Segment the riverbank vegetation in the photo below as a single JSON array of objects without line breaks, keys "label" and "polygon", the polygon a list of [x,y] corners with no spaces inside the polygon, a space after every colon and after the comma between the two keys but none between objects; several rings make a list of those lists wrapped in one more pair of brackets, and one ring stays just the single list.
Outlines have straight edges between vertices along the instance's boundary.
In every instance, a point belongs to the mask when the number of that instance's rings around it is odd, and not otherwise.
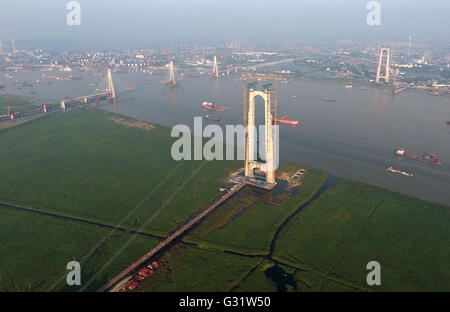
[{"label": "riverbank vegetation", "polygon": [[[310,273],[315,278],[309,281],[313,290],[339,290],[336,284],[343,281],[358,288],[369,290],[400,291],[430,291],[449,290],[450,268],[450,245],[447,239],[450,235],[450,209],[446,207],[355,181],[344,179],[326,192],[295,216],[281,232],[275,246],[274,259]],[[366,268],[367,263],[374,260],[381,264],[382,280],[381,286],[369,287],[365,278],[369,272]]]}]

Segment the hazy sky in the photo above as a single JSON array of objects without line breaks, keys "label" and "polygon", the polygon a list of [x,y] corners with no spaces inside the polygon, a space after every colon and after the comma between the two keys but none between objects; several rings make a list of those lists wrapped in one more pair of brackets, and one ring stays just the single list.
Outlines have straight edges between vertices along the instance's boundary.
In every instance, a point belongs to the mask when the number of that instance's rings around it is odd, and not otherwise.
[{"label": "hazy sky", "polygon": [[411,32],[418,37],[440,40],[449,40],[450,18],[450,0],[379,0],[381,7],[381,26],[368,26],[366,22],[368,0],[173,0],[79,0],[81,7],[81,26],[69,26],[66,22],[68,0],[0,0],[0,38],[5,44],[14,37],[18,45],[36,43],[44,45],[51,44],[62,48],[76,44],[103,47],[146,47],[154,44],[188,42],[213,44],[236,39],[283,39],[294,38],[347,39],[351,38],[364,39],[406,39]]}]

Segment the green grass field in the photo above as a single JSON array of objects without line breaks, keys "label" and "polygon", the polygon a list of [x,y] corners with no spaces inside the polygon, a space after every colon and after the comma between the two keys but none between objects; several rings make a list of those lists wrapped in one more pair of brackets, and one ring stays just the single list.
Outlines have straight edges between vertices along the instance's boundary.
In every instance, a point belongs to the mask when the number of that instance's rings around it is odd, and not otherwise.
[{"label": "green grass field", "polygon": [[[339,290],[335,283],[343,285],[348,284],[365,290],[402,291],[427,291],[450,290],[450,244],[448,238],[450,234],[450,212],[449,208],[350,180],[343,180],[333,188],[327,191],[289,222],[276,243],[274,258],[280,261],[310,272],[316,278],[311,282],[313,290]],[[370,287],[366,284],[366,264],[373,259],[381,264],[382,286]]]},{"label": "green grass field", "polygon": [[[96,109],[81,108],[24,124],[0,133],[0,146],[9,147],[0,149],[0,201],[68,217],[73,217],[112,226],[119,224],[126,229],[132,229],[164,236],[184,222],[191,215],[219,196],[217,188],[224,184],[229,170],[236,168],[237,162],[174,162],[170,155],[171,142],[170,129],[158,126],[154,129],[146,130],[117,124],[112,118],[130,119]],[[19,290],[34,289],[57,272],[64,272],[68,259],[77,259],[95,245],[109,230],[98,231],[98,235],[75,235],[90,226],[69,220],[57,221],[66,225],[48,227],[40,220],[56,218],[26,212],[26,218],[1,217],[4,224],[15,224],[14,228],[1,227],[0,236],[4,252],[0,258],[1,290]],[[111,266],[92,287],[99,286],[153,247],[157,241],[138,238],[142,248],[126,249],[126,256],[122,262]],[[98,269],[126,239],[108,239],[105,249],[90,256],[87,262],[86,276]],[[26,265],[30,259],[49,267],[40,269],[33,265]],[[16,213],[0,207],[1,216]],[[49,261],[49,257],[55,257],[54,261]],[[34,237],[36,232],[43,235]]]},{"label": "green grass field", "polygon": [[260,258],[245,257],[213,250],[202,249],[179,244],[166,253],[161,259],[166,264],[158,269],[152,277],[140,284],[138,291],[202,291],[206,292],[223,291],[228,291],[241,282],[253,267],[257,265],[261,262]]},{"label": "green grass field", "polygon": [[254,269],[250,274],[237,285],[233,291],[238,292],[251,292],[255,291],[268,292],[273,292],[277,291],[276,284],[270,279],[265,276],[265,271],[274,265],[273,261],[267,260],[263,260]]},{"label": "green grass field", "polygon": [[[119,125],[109,119],[118,116],[96,109],[82,108],[20,126],[11,131],[7,131],[0,136],[0,145],[9,147],[0,151],[0,200],[18,203],[55,212],[110,224],[115,224],[127,217],[123,226],[140,229],[145,223],[156,214],[157,222],[151,222],[145,227],[146,231],[162,235],[166,234],[200,208],[217,196],[217,188],[224,183],[228,171],[238,164],[232,161],[216,162],[206,162],[194,161],[176,162],[169,156],[172,139],[168,128],[158,127],[150,131]],[[133,210],[146,196],[150,197],[135,212],[128,216]],[[192,178],[193,173],[198,168],[202,169]]]},{"label": "green grass field", "polygon": [[[95,290],[119,271],[158,243],[157,239],[140,235],[136,235],[130,245],[122,253],[118,253],[121,247],[125,245],[134,235],[128,233],[117,231],[111,236],[109,234],[111,230],[101,227],[28,212],[0,208],[0,291],[49,291],[56,284],[55,290],[76,291],[79,287],[64,287],[66,281],[65,276],[68,272],[66,268],[67,263],[73,260],[79,261],[81,265],[82,283],[86,283],[92,275],[118,252],[117,256],[111,264],[91,285],[88,289]],[[97,249],[93,249],[104,238],[108,239]],[[84,261],[80,261],[90,252],[94,252]],[[61,282],[57,283],[62,278]]]}]

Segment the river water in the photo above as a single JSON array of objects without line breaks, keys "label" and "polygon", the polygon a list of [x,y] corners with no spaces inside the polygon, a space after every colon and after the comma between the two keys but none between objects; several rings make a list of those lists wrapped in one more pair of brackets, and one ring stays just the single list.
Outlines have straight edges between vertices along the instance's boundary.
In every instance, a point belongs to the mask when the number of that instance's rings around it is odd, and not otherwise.
[{"label": "river water", "polygon": [[[350,178],[450,206],[450,128],[445,124],[450,118],[450,98],[433,96],[412,92],[406,92],[394,97],[386,94],[384,89],[368,87],[364,89],[355,86],[349,90],[339,83],[305,80],[291,80],[286,84],[278,84],[278,116],[288,115],[290,119],[300,120],[300,125],[296,128],[280,124],[280,160],[295,162],[325,171],[335,176]],[[168,126],[182,123],[192,125],[194,116],[205,115],[200,105],[203,100],[211,101],[216,105],[229,107],[229,111],[213,113],[221,118],[220,125],[241,123],[243,118],[242,97],[242,81],[229,77],[216,80],[210,77],[188,78],[181,80],[176,88],[170,89],[160,83],[163,76],[133,73],[113,74],[117,90],[134,83],[135,89],[124,93],[115,104],[103,103],[102,108],[140,119]],[[30,87],[6,87],[8,94],[32,96],[37,104],[42,96],[48,102],[55,102],[65,96],[74,97],[94,93],[96,87],[88,84],[101,82],[102,77],[93,77],[90,73],[71,73],[84,79],[71,82],[54,82],[50,85],[42,85]],[[408,159],[399,159],[393,154],[398,147],[404,147],[408,153],[421,155],[426,152],[436,152],[445,165],[435,166]],[[41,78],[41,72],[17,73],[15,79],[30,82]],[[414,178],[391,174],[384,169],[389,164],[405,171],[415,173]],[[262,121],[262,104],[258,108],[257,119]],[[334,98],[337,102],[323,102],[323,97]],[[6,84],[13,81],[2,76],[0,81]]]}]

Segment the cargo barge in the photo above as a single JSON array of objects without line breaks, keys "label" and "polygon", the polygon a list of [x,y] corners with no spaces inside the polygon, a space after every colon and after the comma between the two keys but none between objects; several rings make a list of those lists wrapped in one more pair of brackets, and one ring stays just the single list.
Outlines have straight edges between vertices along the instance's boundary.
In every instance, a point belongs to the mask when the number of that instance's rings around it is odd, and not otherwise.
[{"label": "cargo barge", "polygon": [[296,127],[300,124],[299,123],[297,120],[289,120],[287,115],[280,118],[273,117],[275,118],[273,118],[276,122],[286,124],[291,126]]},{"label": "cargo barge", "polygon": [[395,174],[399,174],[409,177],[414,177],[414,174],[402,171],[398,169],[393,167],[394,166],[389,166],[385,168],[387,169],[386,170],[391,172]]},{"label": "cargo barge", "polygon": [[205,101],[203,102],[202,103],[202,108],[205,109],[213,111],[219,111],[221,112],[226,111],[229,109],[225,107],[222,107],[214,105],[210,102]]},{"label": "cargo barge", "polygon": [[442,165],[443,163],[442,161],[436,158],[435,157],[436,153],[431,153],[427,154],[424,156],[419,156],[406,153],[404,149],[402,148],[401,148],[397,150],[395,154],[400,157],[404,157],[420,161],[425,162],[431,164],[438,165]]}]

